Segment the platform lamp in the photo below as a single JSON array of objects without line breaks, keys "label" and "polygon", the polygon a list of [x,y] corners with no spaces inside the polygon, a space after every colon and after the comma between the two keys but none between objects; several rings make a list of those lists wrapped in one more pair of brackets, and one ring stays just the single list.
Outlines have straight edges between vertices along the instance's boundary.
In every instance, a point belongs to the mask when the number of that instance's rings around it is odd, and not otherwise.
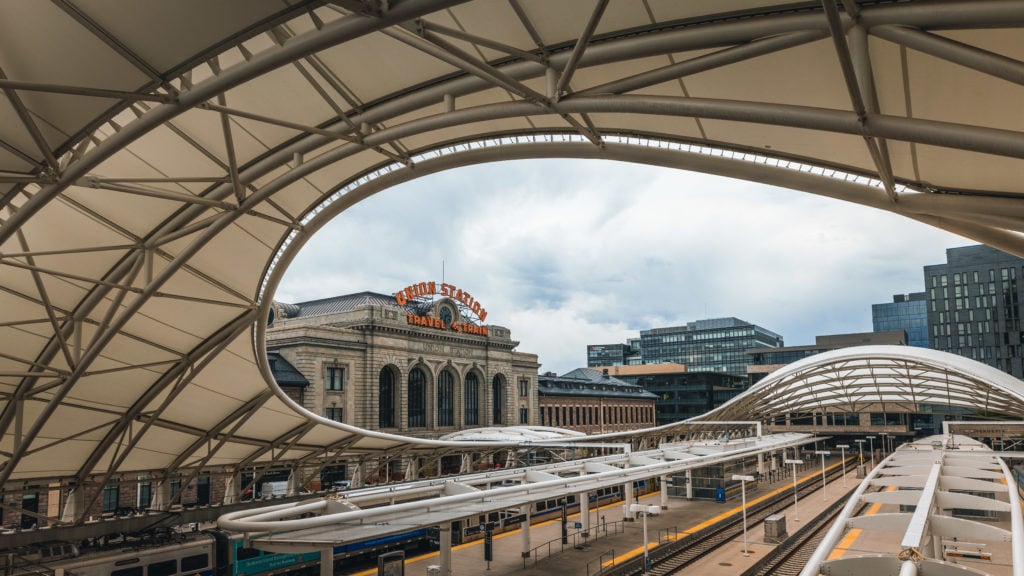
[{"label": "platform lamp", "polygon": [[846,467],[845,462],[845,449],[850,448],[849,444],[840,444],[835,446],[841,448],[841,464],[843,485],[845,488],[846,484],[846,475],[845,471]]},{"label": "platform lamp", "polygon": [[822,485],[823,500],[827,500],[826,489],[825,458],[826,456],[830,456],[830,451],[815,451],[815,454],[821,455],[822,468],[822,472],[823,486]]},{"label": "platform lamp", "polygon": [[646,519],[648,515],[655,515],[660,514],[661,508],[659,505],[651,506],[636,504],[628,504],[628,511],[631,513],[640,513],[642,517],[643,527],[644,563],[644,569],[643,574],[646,575],[650,573],[650,560],[648,550],[648,540],[647,523]]},{"label": "platform lamp", "polygon": [[748,549],[747,529],[746,512],[745,487],[746,481],[754,481],[754,477],[747,475],[738,475],[734,474],[732,478],[733,481],[740,480],[741,484],[742,506],[743,520],[744,548],[743,556],[749,556]]},{"label": "platform lamp", "polygon": [[863,439],[857,439],[853,441],[858,444],[859,452],[859,459],[858,464],[864,464],[863,453],[863,443],[866,441]]},{"label": "platform lamp", "polygon": [[798,491],[797,486],[796,465],[803,465],[803,460],[797,459],[786,459],[783,463],[792,465],[794,500],[794,521],[799,523],[798,506]]},{"label": "platform lamp", "polygon": [[887,432],[881,432],[880,434],[882,438],[881,439],[883,454],[889,454],[889,441],[888,443],[889,433]]},{"label": "platform lamp", "polygon": [[872,435],[873,436],[866,436],[866,438],[869,442],[870,450],[870,456],[871,468],[873,469],[875,464],[874,461],[874,457],[873,440],[877,437]]}]

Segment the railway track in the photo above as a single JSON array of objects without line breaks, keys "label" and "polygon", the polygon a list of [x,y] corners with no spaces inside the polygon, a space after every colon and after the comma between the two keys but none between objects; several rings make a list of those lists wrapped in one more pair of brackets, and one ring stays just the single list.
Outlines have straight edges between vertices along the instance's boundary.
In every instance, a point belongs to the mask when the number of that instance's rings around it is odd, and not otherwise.
[{"label": "railway track", "polygon": [[[649,553],[651,564],[650,575],[665,576],[678,573],[698,559],[742,534],[742,514],[738,512],[714,525],[688,535],[673,542],[660,545]],[[756,525],[769,516],[788,508],[792,501],[792,492],[782,491],[769,499],[747,507],[747,525]],[[601,576],[631,576],[644,574],[644,558],[640,556],[601,571]],[[799,497],[804,498],[814,493],[822,487],[822,481],[820,477],[805,483],[798,488]],[[826,475],[830,481],[842,474],[842,467],[837,467]],[[850,459],[845,464],[848,469],[855,459]]]},{"label": "railway track", "polygon": [[[799,574],[825,536],[833,522],[857,488],[855,487],[823,511],[746,571],[740,576],[795,576]],[[862,504],[861,509],[867,506]]]}]

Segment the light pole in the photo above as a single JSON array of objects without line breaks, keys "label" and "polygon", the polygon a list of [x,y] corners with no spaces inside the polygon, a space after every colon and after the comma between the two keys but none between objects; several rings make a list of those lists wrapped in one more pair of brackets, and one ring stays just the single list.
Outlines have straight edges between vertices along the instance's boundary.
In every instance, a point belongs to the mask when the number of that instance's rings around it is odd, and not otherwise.
[{"label": "light pole", "polygon": [[647,524],[646,519],[648,515],[659,515],[661,510],[660,506],[649,506],[637,504],[629,504],[629,513],[640,513],[642,517],[643,527],[644,562],[644,569],[643,574],[646,575],[650,573],[650,560],[648,550],[648,541]]},{"label": "light pole", "polygon": [[746,513],[745,488],[745,482],[754,480],[754,476],[744,475],[736,475],[734,474],[731,479],[735,481],[737,480],[741,481],[742,508],[744,543],[744,549],[743,556],[749,556],[748,549]]},{"label": "light pole", "polygon": [[870,456],[871,468],[873,469],[875,464],[874,463],[874,458],[873,441],[877,436],[866,436],[866,438],[869,442],[870,450]]},{"label": "light pole", "polygon": [[835,446],[841,448],[841,463],[843,484],[844,488],[846,486],[845,461],[845,449],[851,447],[847,444],[842,444]]},{"label": "light pole", "polygon": [[830,455],[830,451],[815,451],[815,453],[821,455],[823,487],[822,486],[823,500],[827,500],[826,489],[825,459],[825,457]]},{"label": "light pole", "polygon": [[799,459],[786,459],[784,464],[792,464],[794,497],[794,521],[799,523],[798,508],[798,493],[797,486],[796,465],[803,465],[803,461]]}]

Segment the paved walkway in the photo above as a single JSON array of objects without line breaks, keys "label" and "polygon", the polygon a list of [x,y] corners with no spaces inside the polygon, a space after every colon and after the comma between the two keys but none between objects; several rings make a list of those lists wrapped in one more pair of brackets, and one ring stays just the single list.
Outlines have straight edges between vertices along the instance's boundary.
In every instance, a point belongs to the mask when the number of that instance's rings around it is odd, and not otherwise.
[{"label": "paved walkway", "polygon": [[[591,512],[591,527],[598,526],[603,516],[605,530],[592,530],[596,538],[571,538],[568,545],[562,547],[560,521],[556,519],[531,526],[531,542],[534,552],[529,559],[522,559],[522,537],[519,529],[495,535],[493,539],[494,562],[484,562],[483,539],[452,547],[452,576],[504,576],[589,575],[613,561],[618,563],[643,554],[642,521],[622,522],[621,502]],[[659,542],[681,537],[741,511],[740,498],[725,503],[669,498],[669,510],[648,518],[648,536],[652,550]],[[685,574],[733,574],[743,570],[772,549],[775,545],[763,542],[764,524],[748,525],[747,557],[743,557],[744,545],[742,536],[713,552],[687,570]],[[845,489],[841,480],[829,481],[824,499],[819,492],[799,501],[798,514],[794,514],[792,506],[783,511],[790,534],[801,526],[795,519],[809,520],[859,482],[851,470],[847,474]],[[758,488],[747,492],[748,505],[781,491],[792,494],[792,475],[784,476],[773,483],[761,482]],[[440,564],[439,552],[407,558],[405,573],[409,576],[427,576],[429,567]],[[802,471],[798,470],[798,479],[820,477],[821,469],[808,465]],[[660,493],[640,497],[641,504],[654,505],[660,503]],[[375,576],[376,569],[355,573],[359,576]],[[579,514],[569,516],[569,523],[578,521]]]}]

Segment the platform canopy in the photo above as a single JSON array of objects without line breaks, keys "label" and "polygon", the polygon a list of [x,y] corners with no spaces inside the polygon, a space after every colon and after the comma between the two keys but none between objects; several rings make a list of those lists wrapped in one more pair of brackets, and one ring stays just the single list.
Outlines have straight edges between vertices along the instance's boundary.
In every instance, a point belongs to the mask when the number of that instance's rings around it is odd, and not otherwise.
[{"label": "platform canopy", "polygon": [[248,466],[270,462],[321,462],[341,455],[434,449],[434,443],[360,431],[300,411],[269,380],[262,330],[274,289],[297,248],[329,218],[376,191],[432,172],[498,160],[546,157],[613,159],[719,174],[790,188],[888,210],[1024,256],[1024,161],[1024,31],[1024,3],[1014,0],[975,1],[583,0],[182,0],[155,2],[56,0],[0,2],[0,406],[0,485],[12,480],[67,479],[106,483],[114,473]]},{"label": "platform canopy", "polygon": [[859,346],[825,352],[792,363],[770,374],[739,396],[692,421],[740,419],[770,420],[784,415],[835,412],[857,413],[874,412],[951,414],[1003,420],[1024,420],[1024,382],[995,368],[961,356],[935,350],[904,346]]}]

